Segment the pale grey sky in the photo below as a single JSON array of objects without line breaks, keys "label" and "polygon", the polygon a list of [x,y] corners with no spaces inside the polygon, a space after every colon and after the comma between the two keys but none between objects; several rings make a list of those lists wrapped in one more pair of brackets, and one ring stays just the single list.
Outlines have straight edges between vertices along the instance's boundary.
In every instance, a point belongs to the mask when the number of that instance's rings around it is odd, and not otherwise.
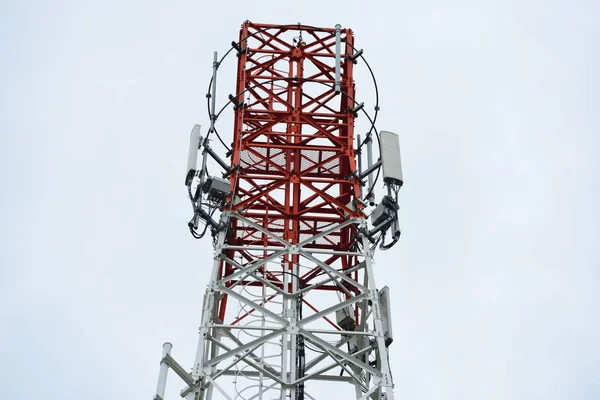
[{"label": "pale grey sky", "polygon": [[[213,50],[225,51],[246,19],[263,23],[297,23],[350,27],[378,77],[382,107],[378,127],[400,133],[406,182],[401,193],[402,239],[391,252],[376,254],[377,281],[392,288],[395,339],[391,359],[397,398],[415,400],[600,399],[600,264],[598,138],[600,123],[600,5],[593,1],[387,1],[218,2],[158,1],[43,1],[4,2],[0,7],[0,173],[4,184],[0,204],[0,311],[1,397],[9,399],[151,399],[155,388],[162,342],[171,340],[177,360],[190,367],[196,346],[202,295],[207,278],[210,241],[194,241],[185,227],[191,213],[183,184],[189,131],[195,123],[207,124],[204,95],[210,78]],[[220,82],[234,86],[233,65],[222,67]],[[357,75],[357,93],[370,91],[364,70]],[[176,399],[181,386],[171,375],[167,399]]]}]

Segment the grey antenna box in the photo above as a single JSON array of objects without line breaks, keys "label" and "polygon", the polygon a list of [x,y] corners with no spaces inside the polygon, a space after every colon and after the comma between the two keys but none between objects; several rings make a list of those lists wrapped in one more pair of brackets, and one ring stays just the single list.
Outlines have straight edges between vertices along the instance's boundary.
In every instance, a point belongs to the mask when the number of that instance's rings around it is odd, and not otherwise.
[{"label": "grey antenna box", "polygon": [[401,161],[400,152],[399,138],[397,134],[387,131],[380,131],[380,143],[381,147],[380,150],[383,174],[383,179],[385,183],[397,184],[401,186],[403,182]]}]

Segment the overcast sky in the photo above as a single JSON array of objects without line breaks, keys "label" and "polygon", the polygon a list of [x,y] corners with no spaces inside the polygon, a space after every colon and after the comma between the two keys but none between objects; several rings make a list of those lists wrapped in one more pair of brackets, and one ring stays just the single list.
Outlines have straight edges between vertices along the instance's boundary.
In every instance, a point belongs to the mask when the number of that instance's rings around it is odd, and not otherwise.
[{"label": "overcast sky", "polygon": [[[0,7],[0,174],[3,182],[0,198],[0,397],[4,399],[116,400],[153,398],[163,341],[174,343],[173,356],[191,368],[212,249],[210,240],[195,241],[186,228],[191,211],[183,185],[189,133],[194,123],[208,124],[204,96],[210,78],[213,50],[226,51],[244,21],[350,27],[376,74],[382,101],[378,128],[400,133],[405,183],[401,193],[402,239],[392,251],[376,254],[377,281],[392,288],[394,334],[391,361],[398,399],[519,400],[599,399],[600,395],[599,135],[600,125],[600,4],[596,1],[300,1],[154,1],[4,1]],[[235,80],[234,67],[223,66],[221,100]],[[171,374],[167,400],[176,399],[182,384]],[[357,77],[357,92],[370,85],[363,70]]]}]

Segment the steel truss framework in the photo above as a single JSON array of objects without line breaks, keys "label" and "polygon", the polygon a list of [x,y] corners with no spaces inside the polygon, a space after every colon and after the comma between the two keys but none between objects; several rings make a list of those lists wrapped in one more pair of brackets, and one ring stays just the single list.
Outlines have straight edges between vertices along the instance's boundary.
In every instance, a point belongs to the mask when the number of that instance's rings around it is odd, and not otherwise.
[{"label": "steel truss framework", "polygon": [[[357,399],[393,399],[392,382],[383,330],[383,317],[373,272],[371,243],[363,233],[367,228],[355,158],[354,127],[353,35],[350,29],[326,29],[303,26],[274,26],[247,22],[242,25],[238,50],[237,93],[229,98],[235,106],[235,116],[230,181],[231,194],[220,218],[222,229],[215,239],[215,256],[209,285],[204,300],[197,357],[187,387],[181,394],[192,399],[320,399],[323,388],[317,381],[338,382]],[[340,322],[335,313],[346,312],[346,322]]]}]

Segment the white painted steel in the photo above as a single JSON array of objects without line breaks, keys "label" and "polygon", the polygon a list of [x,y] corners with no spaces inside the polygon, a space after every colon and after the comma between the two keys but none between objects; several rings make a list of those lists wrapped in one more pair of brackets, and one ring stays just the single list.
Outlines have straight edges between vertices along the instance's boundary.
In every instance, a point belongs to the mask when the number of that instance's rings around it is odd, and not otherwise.
[{"label": "white painted steel", "polygon": [[164,360],[167,355],[169,355],[172,348],[172,344],[168,342],[163,344],[163,349],[162,356],[159,373],[158,383],[157,387],[155,400],[159,400],[164,399],[168,370],[169,368],[167,364]]},{"label": "white painted steel", "polygon": [[[266,257],[244,265],[223,255],[222,251],[226,248],[226,234],[223,230],[217,235],[210,281],[204,298],[197,353],[191,375],[197,383],[183,390],[182,395],[195,400],[296,399],[295,386],[305,384],[305,400],[313,398],[307,391],[316,390],[315,382],[326,381],[352,383],[355,399],[393,400],[393,387],[384,335],[383,312],[375,284],[370,243],[366,237],[361,238],[363,250],[354,254],[360,254],[359,263],[346,271],[338,271],[319,258],[325,255],[307,247],[323,234],[305,240],[299,245],[272,248],[255,246],[250,251],[262,251]],[[298,254],[304,263],[321,266],[323,278],[303,288],[298,280],[300,266],[296,265],[291,273],[282,274],[283,287],[291,286],[291,294],[279,289],[260,267],[288,261],[292,254]],[[297,311],[301,296],[309,296],[325,285],[337,285],[352,296],[346,300],[336,302],[300,318]],[[335,311],[351,305],[360,305],[360,321],[355,331],[338,331],[331,327],[324,329],[324,317],[335,319]],[[216,300],[223,294],[229,295],[228,308],[237,304],[242,312],[253,310],[249,317],[234,324],[217,319]],[[297,376],[297,335],[302,335],[306,346],[310,346],[314,356],[304,364],[303,376]],[[327,230],[328,235],[352,223],[365,228],[365,219],[352,219]],[[220,265],[224,260],[234,267],[235,272],[227,277],[219,277]],[[261,291],[254,294],[243,282],[250,279],[260,283]],[[225,212],[221,217],[221,223],[226,226],[230,218],[243,219],[234,212]],[[349,277],[351,272],[362,275],[362,284]],[[357,288],[358,294],[346,291],[347,284]],[[374,354],[379,354],[377,364],[369,363]],[[356,344],[352,353],[347,348],[351,340]],[[342,378],[335,371],[343,370]],[[233,283],[225,286],[226,281]]]}]

